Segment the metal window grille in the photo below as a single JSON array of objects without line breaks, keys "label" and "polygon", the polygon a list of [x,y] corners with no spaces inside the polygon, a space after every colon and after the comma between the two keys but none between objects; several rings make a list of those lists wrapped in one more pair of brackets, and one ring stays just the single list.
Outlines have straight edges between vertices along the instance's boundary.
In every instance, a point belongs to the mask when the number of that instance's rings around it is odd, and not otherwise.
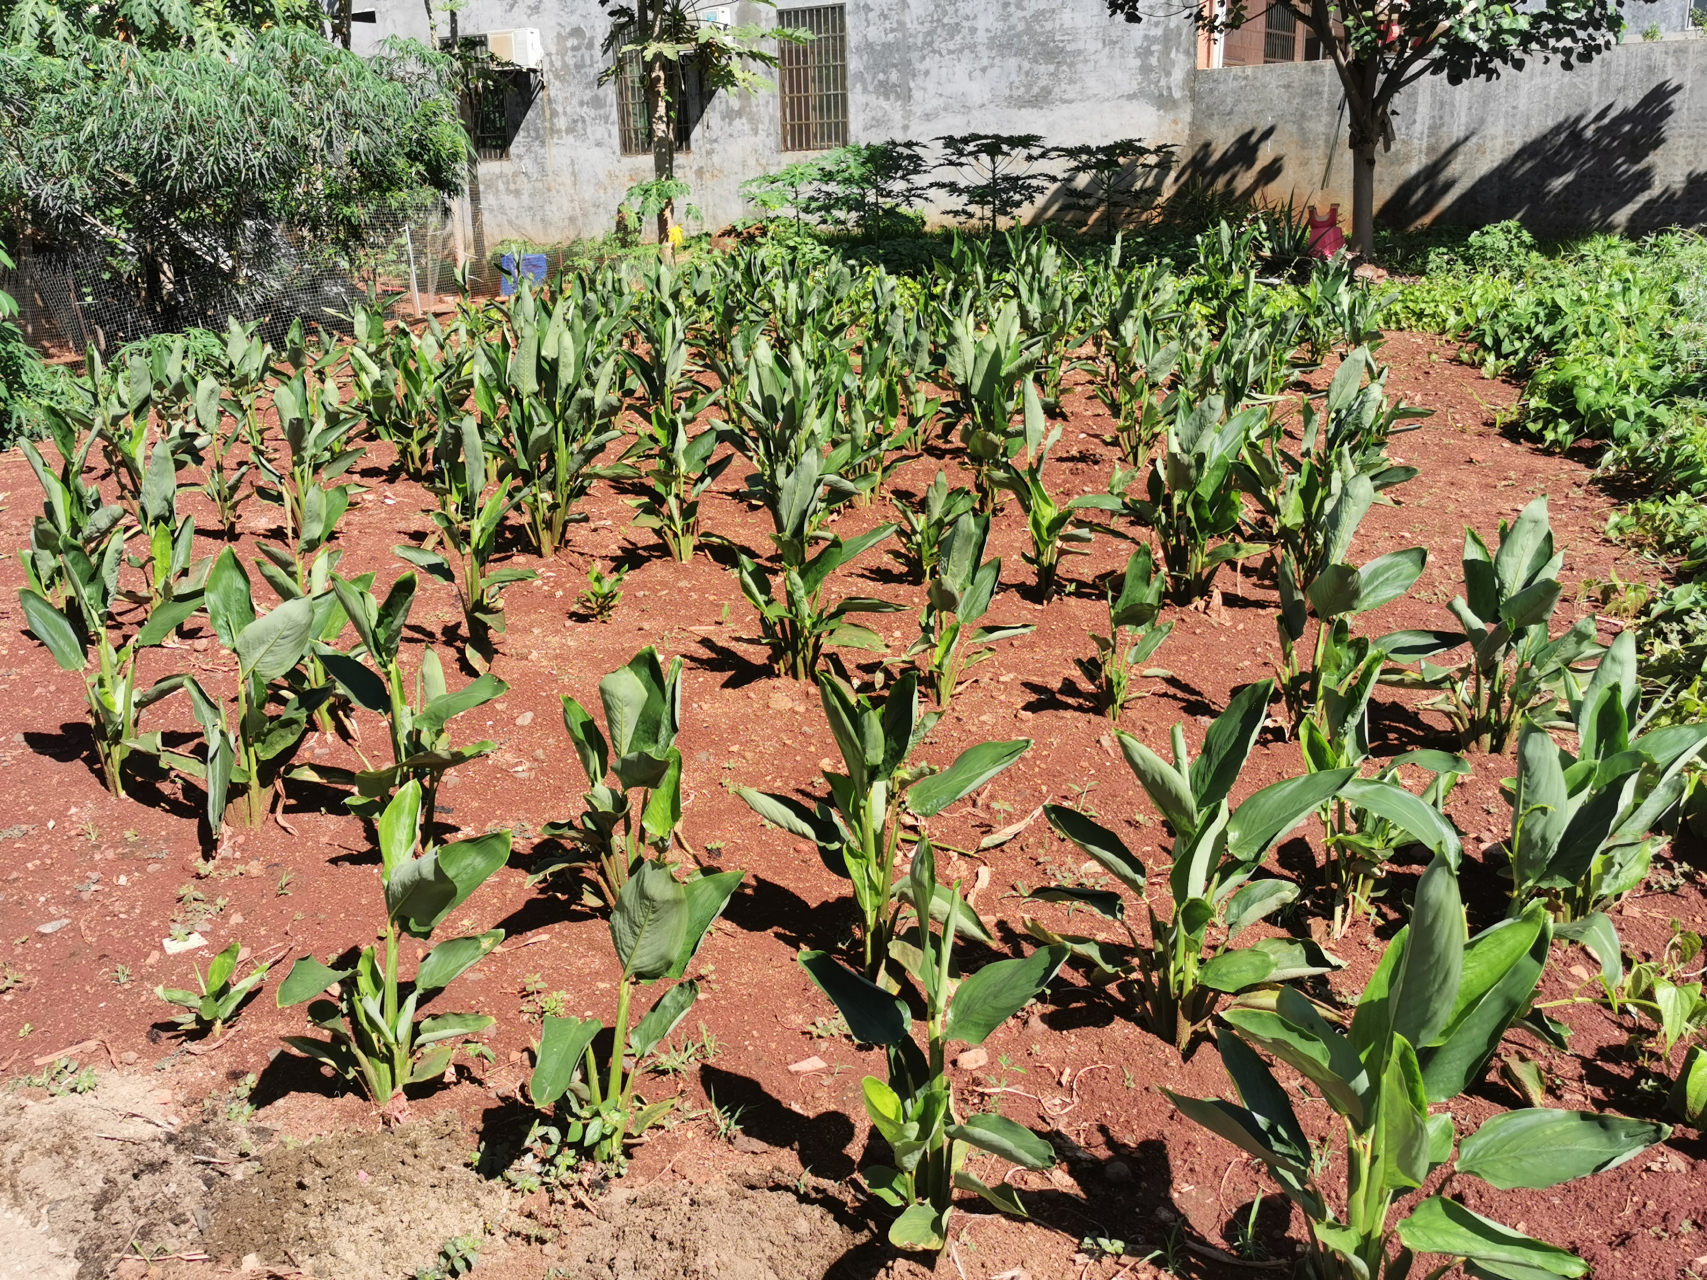
[{"label": "metal window grille", "polygon": [[837,4],[782,10],[777,13],[777,26],[805,31],[815,37],[806,43],[780,42],[778,65],[783,151],[827,150],[848,144],[848,102],[845,5]]},{"label": "metal window grille", "polygon": [[[644,63],[639,52],[632,50],[621,54],[621,73],[616,77],[619,144],[622,155],[651,154],[651,122],[646,100]],[[683,152],[690,149],[692,123],[697,117],[698,75],[691,63],[676,62],[666,65],[666,85],[674,128],[676,149]]]},{"label": "metal window grille", "polygon": [[1265,14],[1264,63],[1298,61],[1297,46],[1297,17],[1292,11],[1280,5],[1271,4]]}]

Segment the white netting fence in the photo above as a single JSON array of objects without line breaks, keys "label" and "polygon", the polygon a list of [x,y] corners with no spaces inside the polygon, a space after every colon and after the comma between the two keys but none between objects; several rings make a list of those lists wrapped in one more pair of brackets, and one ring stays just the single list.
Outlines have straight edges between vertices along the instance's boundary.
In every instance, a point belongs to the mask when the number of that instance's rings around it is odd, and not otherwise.
[{"label": "white netting fence", "polygon": [[50,353],[82,352],[90,345],[107,354],[136,339],[197,326],[222,332],[230,319],[262,321],[270,336],[281,336],[297,318],[335,330],[348,326],[339,317],[372,296],[390,302],[398,315],[433,309],[435,298],[455,290],[456,239],[451,209],[429,209],[375,219],[334,246],[302,232],[263,224],[245,228],[241,268],[148,284],[141,264],[99,247],[19,254],[16,268],[0,272],[0,286],[20,304],[19,323],[31,343]]}]

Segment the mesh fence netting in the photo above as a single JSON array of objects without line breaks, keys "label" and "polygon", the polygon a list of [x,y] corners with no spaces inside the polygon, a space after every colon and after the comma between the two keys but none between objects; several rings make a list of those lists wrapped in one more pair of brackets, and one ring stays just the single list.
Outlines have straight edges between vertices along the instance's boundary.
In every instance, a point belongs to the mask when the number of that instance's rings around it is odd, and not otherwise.
[{"label": "mesh fence netting", "polygon": [[13,271],[0,270],[0,287],[18,300],[20,325],[32,343],[47,351],[81,353],[92,344],[105,355],[134,340],[195,327],[224,331],[230,319],[261,322],[266,335],[276,342],[297,319],[333,330],[347,329],[351,307],[373,298],[394,302],[402,316],[433,308],[436,296],[454,291],[455,233],[450,209],[430,208],[373,218],[352,233],[341,234],[335,245],[304,232],[259,222],[242,228],[240,261],[222,260],[202,270],[148,280],[146,266],[125,253],[101,246],[19,254]]}]

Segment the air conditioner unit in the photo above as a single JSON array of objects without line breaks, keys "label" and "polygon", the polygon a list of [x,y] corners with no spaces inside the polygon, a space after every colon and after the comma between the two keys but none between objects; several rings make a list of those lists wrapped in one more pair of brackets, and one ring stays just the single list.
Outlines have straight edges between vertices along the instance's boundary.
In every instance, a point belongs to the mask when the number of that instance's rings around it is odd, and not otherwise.
[{"label": "air conditioner unit", "polygon": [[728,5],[720,5],[700,9],[696,16],[702,25],[719,27],[725,29],[733,27],[733,7]]},{"label": "air conditioner unit", "polygon": [[543,49],[540,30],[531,28],[486,32],[485,38],[490,56],[496,61],[523,68],[540,69],[543,64]]}]

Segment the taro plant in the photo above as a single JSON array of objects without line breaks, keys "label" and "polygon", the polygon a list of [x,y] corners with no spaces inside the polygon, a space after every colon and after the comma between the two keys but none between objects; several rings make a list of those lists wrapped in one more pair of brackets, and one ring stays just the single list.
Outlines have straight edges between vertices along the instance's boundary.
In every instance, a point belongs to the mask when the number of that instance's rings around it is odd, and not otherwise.
[{"label": "taro plant", "polygon": [[1565,683],[1579,737],[1575,756],[1534,723],[1526,724],[1519,737],[1509,853],[1511,863],[1513,912],[1534,898],[1543,898],[1563,919],[1578,919],[1610,906],[1639,887],[1648,874],[1656,838],[1651,834],[1685,796],[1687,771],[1707,743],[1707,724],[1678,724],[1639,733],[1636,647],[1633,632],[1625,631],[1609,646],[1579,697],[1570,676]]},{"label": "taro plant", "polygon": [[[337,969],[310,956],[299,957],[275,992],[278,1008],[308,1003],[308,1019],[328,1037],[285,1036],[286,1044],[360,1086],[390,1124],[407,1118],[406,1087],[442,1075],[449,1067],[461,1041],[491,1027],[496,1019],[481,1013],[445,1013],[416,1019],[419,1010],[504,940],[503,929],[444,940],[422,956],[412,983],[399,976],[399,953],[404,936],[423,942],[509,858],[511,836],[506,830],[444,845],[421,844],[421,788],[413,780],[401,786],[376,822],[382,860],[381,875],[386,915],[381,947],[364,946]],[[335,986],[336,998],[321,998]]]},{"label": "taro plant", "polygon": [[[1354,774],[1350,768],[1286,779],[1256,791],[1235,809],[1228,801],[1264,723],[1274,684],[1266,680],[1243,689],[1209,728],[1197,759],[1190,759],[1181,723],[1172,729],[1173,761],[1164,760],[1129,733],[1115,733],[1126,762],[1173,830],[1172,866],[1168,881],[1173,913],[1165,922],[1150,908],[1151,944],[1142,948],[1125,923],[1125,901],[1115,892],[1055,884],[1032,893],[1034,899],[1082,905],[1127,927],[1136,960],[1127,963],[1094,939],[1057,935],[1033,920],[1027,928],[1039,940],[1064,943],[1110,980],[1127,980],[1138,1014],[1153,1032],[1186,1053],[1220,998],[1327,971],[1334,962],[1312,942],[1281,935],[1234,948],[1232,941],[1245,929],[1300,896],[1294,882],[1255,875],[1264,859],[1280,840],[1336,793]],[[1044,814],[1057,832],[1075,844],[1133,894],[1144,898],[1147,870],[1117,834],[1070,806],[1044,805]],[[1225,925],[1225,940],[1218,946],[1210,941],[1211,925]]]},{"label": "taro plant", "polygon": [[605,350],[610,338],[596,323],[592,328],[570,297],[560,299],[547,318],[525,283],[509,309],[515,339],[492,349],[483,345],[474,358],[474,401],[490,438],[502,441],[500,466],[516,480],[519,510],[541,558],[550,559],[562,543],[568,523],[586,517],[575,509],[603,473],[593,464],[608,445],[623,434],[611,425],[622,404],[617,387],[620,354]]},{"label": "taro plant", "polygon": [[423,482],[430,480],[441,423],[459,415],[473,388],[473,368],[465,321],[459,319],[448,332],[431,314],[418,334],[405,325],[394,325],[387,332],[381,315],[356,308],[355,340],[349,348],[353,406],[361,411],[375,432],[395,448],[404,472]]},{"label": "taro plant", "polygon": [[[1328,722],[1336,717],[1336,708],[1360,696],[1347,690],[1361,690],[1358,723],[1387,655],[1382,643],[1350,635],[1349,619],[1397,600],[1411,588],[1426,567],[1427,549],[1412,547],[1384,554],[1359,567],[1346,563],[1352,538],[1377,493],[1369,476],[1357,473],[1322,511],[1323,539],[1302,567],[1290,548],[1279,552],[1278,581],[1281,607],[1277,620],[1281,652],[1280,681],[1285,703],[1301,733],[1311,723],[1318,735],[1335,736]],[[1317,626],[1313,645],[1305,652],[1311,617]]]},{"label": "taro plant", "polygon": [[[1546,961],[1550,933],[1545,913],[1537,906],[1466,941],[1456,876],[1445,858],[1437,857],[1421,878],[1410,922],[1388,946],[1344,1030],[1327,1021],[1307,997],[1282,987],[1271,1008],[1229,1008],[1217,1047],[1244,1105],[1167,1093],[1184,1114],[1262,1162],[1310,1225],[1308,1272],[1321,1280],[1401,1280],[1415,1274],[1419,1254],[1443,1258],[1426,1273],[1437,1278],[1461,1264],[1472,1277],[1573,1277],[1587,1274],[1588,1265],[1567,1251],[1477,1214],[1439,1188],[1393,1221],[1393,1200],[1418,1188],[1457,1157],[1449,1178],[1474,1177],[1498,1189],[1544,1189],[1621,1164],[1670,1134],[1667,1126],[1600,1113],[1529,1108],[1497,1114],[1459,1142],[1453,1115],[1428,1108],[1453,1099],[1477,1082],[1506,1030],[1526,1009]],[[1299,1072],[1344,1124],[1343,1164],[1331,1138],[1317,1144],[1306,1135],[1289,1097],[1256,1050]]]},{"label": "taro plant", "polygon": [[716,396],[715,391],[676,405],[659,405],[637,427],[635,440],[615,465],[604,470],[614,478],[630,479],[642,496],[626,500],[636,511],[634,526],[654,529],[674,559],[684,564],[692,559],[700,537],[699,506],[702,496],[721,476],[735,456],[731,453],[712,459],[723,435],[714,427],[690,436],[689,426]]},{"label": "taro plant", "polygon": [[665,670],[655,648],[648,646],[598,684],[608,738],[583,705],[570,695],[561,697],[564,724],[588,783],[585,810],[576,820],[548,823],[543,834],[565,841],[581,854],[577,862],[555,864],[536,873],[541,877],[571,865],[589,868],[605,905],[614,904],[633,871],[650,852],[660,856],[667,851],[681,819],[682,757],[674,742],[680,727],[682,659],[677,656]]},{"label": "taro plant", "polygon": [[1171,274],[1163,270],[1132,275],[1110,307],[1099,340],[1101,360],[1085,367],[1094,375],[1092,390],[1114,420],[1116,436],[1127,466],[1141,469],[1164,430],[1165,423],[1160,396],[1178,366],[1182,347],[1178,338],[1166,341],[1156,326],[1158,320],[1169,321],[1179,314],[1172,304],[1179,288]]},{"label": "taro plant", "polygon": [[[1558,577],[1564,554],[1555,551],[1544,495],[1529,503],[1514,523],[1500,522],[1498,551],[1491,554],[1481,536],[1468,529],[1462,558],[1466,595],[1455,597],[1450,606],[1463,631],[1399,631],[1376,642],[1400,664],[1383,672],[1382,681],[1401,687],[1440,690],[1436,697],[1421,705],[1444,712],[1467,744],[1494,754],[1503,752],[1524,715],[1543,716],[1556,704],[1571,665],[1597,650],[1594,618],[1586,616],[1558,638],[1549,638],[1549,624],[1563,589]],[[1471,649],[1465,661],[1454,667],[1435,667],[1427,659],[1466,645]]]},{"label": "taro plant", "polygon": [[[1417,844],[1446,857],[1456,867],[1461,856],[1461,840],[1444,807],[1458,779],[1472,772],[1466,758],[1432,749],[1418,749],[1390,758],[1372,778],[1353,777],[1324,808],[1325,845],[1328,856],[1327,877],[1335,893],[1332,925],[1333,937],[1341,937],[1354,919],[1372,914],[1388,858],[1398,848]],[[1402,785],[1402,767],[1409,765],[1433,774],[1418,797]],[[1310,755],[1306,747],[1306,762],[1313,768],[1337,767],[1356,762],[1343,755],[1329,755],[1336,765]],[[1368,752],[1365,740],[1356,760]]]},{"label": "taro plant", "polygon": [[944,346],[944,372],[954,394],[949,406],[958,426],[973,472],[979,512],[993,512],[997,497],[996,466],[1017,452],[1019,443],[1011,428],[1012,417],[1021,407],[1024,380],[1037,363],[1038,343],[1021,333],[1017,305],[1006,303],[991,320],[986,331],[979,332],[973,293],[963,294],[958,311],[947,313],[947,336]]},{"label": "taro plant", "polygon": [[217,1040],[244,1003],[262,983],[270,966],[258,965],[242,978],[233,981],[241,960],[242,944],[235,940],[212,960],[205,978],[196,967],[197,991],[156,986],[155,995],[164,1001],[182,1007],[186,1012],[173,1016],[172,1020],[182,1031],[204,1033],[210,1040]]},{"label": "taro plant", "polygon": [[[181,686],[183,676],[170,676],[145,688],[138,682],[138,649],[160,644],[201,605],[201,594],[195,591],[156,605],[144,626],[121,644],[112,633],[117,621],[113,612],[124,541],[124,528],[114,522],[98,535],[86,525],[82,540],[39,529],[41,546],[30,555],[30,576],[40,583],[44,578],[66,594],[58,608],[34,585],[19,589],[19,601],[29,627],[62,670],[82,676],[94,747],[107,787],[114,796],[123,797],[125,764],[133,750],[149,751],[149,741],[138,739],[137,718],[144,709]],[[56,550],[50,560],[45,549],[51,544]]]},{"label": "taro plant", "polygon": [[120,596],[153,605],[194,585],[189,579],[195,534],[195,521],[190,515],[179,516],[177,473],[179,462],[170,439],[160,438],[150,456],[138,500],[139,534],[145,541],[146,555],[125,557],[129,566],[142,569],[148,588],[144,594],[120,590]]},{"label": "taro plant", "polygon": [[930,583],[926,606],[920,616],[920,634],[908,650],[906,657],[924,656],[926,672],[933,684],[937,707],[947,709],[967,669],[992,656],[994,643],[1033,632],[1036,624],[982,625],[1000,581],[1001,559],[982,560],[990,525],[990,516],[966,512],[956,520],[943,540],[936,574]]},{"label": "taro plant", "polygon": [[918,991],[924,1017],[922,1044],[916,1038],[908,1002],[844,966],[824,951],[802,950],[797,961],[845,1019],[854,1040],[887,1049],[888,1080],[867,1076],[862,1084],[867,1115],[892,1152],[894,1165],[869,1165],[861,1173],[872,1196],[899,1212],[888,1228],[887,1237],[896,1248],[935,1251],[946,1246],[955,1190],[972,1191],[1006,1214],[1028,1216],[1017,1192],[1000,1178],[980,1179],[968,1165],[975,1151],[1034,1170],[1051,1169],[1058,1157],[1046,1138],[997,1113],[962,1114],[945,1067],[951,1044],[981,1045],[993,1031],[1043,991],[1067,956],[1066,946],[1042,947],[1024,958],[997,960],[963,977],[954,957],[958,933],[974,915],[958,889],[937,883],[930,843],[920,840],[903,890],[916,923],[909,932],[903,967]]},{"label": "taro plant", "polygon": [[[252,493],[243,486],[251,468],[251,462],[234,464],[231,453],[240,440],[242,429],[241,419],[234,418],[229,431],[224,424],[224,415],[228,408],[237,408],[221,400],[223,388],[220,379],[209,373],[202,376],[196,384],[193,405],[194,429],[190,446],[192,455],[202,468],[203,480],[194,490],[204,496],[214,509],[219,527],[228,539],[236,536],[238,512],[242,504]],[[231,326],[241,332],[234,318]],[[237,339],[235,334],[228,338],[228,343]]]},{"label": "taro plant", "polygon": [[[919,711],[916,672],[904,670],[882,698],[860,694],[828,672],[818,676],[821,701],[847,773],[825,769],[830,797],[811,808],[792,798],[741,787],[738,793],[761,817],[792,834],[813,842],[830,871],[849,880],[860,915],[863,969],[868,978],[883,983],[900,912],[894,901],[895,869],[904,820],[915,826],[981,787],[1020,758],[1032,744],[1028,739],[980,743],[965,750],[943,771],[909,761],[940,716]],[[976,917],[969,917],[961,927],[987,938]]]},{"label": "taro plant", "polygon": [[340,516],[348,503],[348,482],[341,480],[366,451],[349,443],[359,415],[339,403],[336,381],[320,375],[328,357],[321,357],[273,388],[273,401],[286,456],[276,460],[264,449],[256,449],[253,456],[257,469],[271,484],[256,487],[255,495],[282,508],[286,546],[309,540],[318,546],[330,537],[337,518],[327,521],[327,511],[336,504]]},{"label": "taro plant", "polygon": [[[679,1100],[674,1096],[648,1102],[636,1089],[654,1063],[656,1052],[692,1008],[700,994],[697,981],[683,978],[706,935],[745,876],[743,871],[695,872],[684,881],[676,879],[671,864],[651,858],[638,863],[615,897],[608,927],[620,969],[615,1022],[609,1042],[601,1049],[602,1024],[597,1018],[545,1017],[528,1091],[535,1106],[556,1109],[549,1121],[536,1122],[527,1144],[542,1146],[546,1168],[562,1175],[586,1158],[618,1171],[626,1161],[626,1147],[666,1116]],[[636,1018],[633,1000],[640,987],[672,981],[644,1015]]]},{"label": "taro plant", "polygon": [[973,511],[976,499],[970,490],[958,487],[950,489],[944,472],[939,469],[934,480],[924,493],[917,507],[908,505],[898,494],[891,494],[891,501],[901,519],[897,532],[900,546],[888,554],[905,567],[914,581],[927,582],[934,576],[949,531],[960,517]]},{"label": "taro plant", "polygon": [[329,644],[315,644],[318,660],[351,703],[386,718],[393,764],[351,773],[311,764],[293,770],[290,777],[351,786],[356,794],[346,803],[358,813],[374,818],[402,782],[415,781],[421,788],[423,830],[433,831],[437,794],[447,772],[497,749],[491,739],[453,747],[449,732],[449,721],[505,695],[510,686],[487,672],[454,692],[448,688],[443,667],[434,647],[425,647],[414,682],[409,680],[401,664],[402,639],[415,598],[417,579],[411,572],[398,576],[382,602],[370,591],[371,581],[333,579],[332,592],[360,640],[348,653],[332,650]]},{"label": "taro plant", "polygon": [[769,651],[771,662],[778,670],[794,679],[812,678],[826,646],[849,647],[881,652],[886,646],[876,631],[848,620],[853,615],[904,611],[906,605],[869,597],[845,597],[831,607],[824,598],[829,575],[893,533],[895,526],[886,524],[844,543],[840,537],[831,535],[818,552],[796,567],[785,562],[781,576],[781,595],[771,577],[745,553],[737,552],[736,576],[743,594],[757,612],[761,633],[757,640]]},{"label": "taro plant", "polygon": [[[1234,466],[1247,439],[1267,417],[1263,407],[1246,408],[1223,418],[1224,401],[1217,395],[1190,407],[1181,402],[1169,426],[1162,454],[1153,461],[1143,496],[1125,499],[1127,510],[1142,524],[1154,530],[1168,575],[1170,599],[1185,604],[1207,595],[1220,564],[1256,554],[1266,548],[1240,541],[1234,537],[1244,516],[1241,497],[1234,479]],[[1118,469],[1111,490],[1121,494],[1131,482],[1131,473]]]},{"label": "taro plant", "polygon": [[1028,378],[1023,391],[1024,453],[997,463],[994,484],[1013,493],[1025,515],[1033,550],[1023,558],[1035,569],[1038,596],[1046,600],[1054,591],[1063,544],[1083,545],[1094,540],[1093,528],[1086,526],[1080,513],[1086,509],[1121,510],[1121,500],[1109,494],[1082,494],[1062,503],[1051,493],[1042,475],[1051,449],[1059,439],[1063,428],[1058,423],[1045,434],[1043,407],[1034,383]]},{"label": "taro plant", "polygon": [[[104,502],[97,486],[83,481],[89,453],[97,438],[93,433],[80,436],[66,416],[49,412],[47,418],[58,456],[57,468],[51,467],[33,442],[20,440],[21,448],[44,493],[43,512],[32,520],[30,546],[18,555],[30,589],[56,606],[62,604],[69,585],[62,570],[62,557],[75,550],[85,560],[104,563],[105,556],[113,555],[112,573],[116,575],[122,548],[114,550],[114,531],[127,514],[121,504]],[[75,554],[70,561],[80,563]]]},{"label": "taro plant", "polygon": [[623,596],[623,584],[629,571],[626,566],[615,567],[608,573],[601,570],[597,564],[589,564],[587,576],[588,587],[576,599],[586,616],[596,621],[610,621]]},{"label": "taro plant", "polygon": [[[1090,634],[1097,653],[1091,659],[1074,659],[1077,666],[1095,690],[1105,715],[1115,722],[1133,696],[1131,678],[1153,656],[1174,627],[1174,622],[1158,622],[1165,583],[1155,572],[1149,547],[1140,548],[1132,553],[1119,580],[1118,593],[1111,586],[1106,593],[1109,617],[1109,635]],[[1157,669],[1143,669],[1145,676],[1167,674]]]},{"label": "taro plant", "polygon": [[[437,488],[442,509],[431,513],[439,532],[424,546],[400,545],[392,548],[400,557],[457,590],[464,616],[465,658],[478,671],[484,671],[496,654],[491,637],[507,630],[499,592],[512,583],[537,578],[536,570],[512,567],[492,568],[498,536],[506,516],[522,499],[508,477],[500,478],[488,494],[487,453],[475,418],[465,415],[456,427],[448,426],[441,436],[439,458],[443,480]],[[430,548],[439,536],[456,559],[455,569],[447,557]]]}]

